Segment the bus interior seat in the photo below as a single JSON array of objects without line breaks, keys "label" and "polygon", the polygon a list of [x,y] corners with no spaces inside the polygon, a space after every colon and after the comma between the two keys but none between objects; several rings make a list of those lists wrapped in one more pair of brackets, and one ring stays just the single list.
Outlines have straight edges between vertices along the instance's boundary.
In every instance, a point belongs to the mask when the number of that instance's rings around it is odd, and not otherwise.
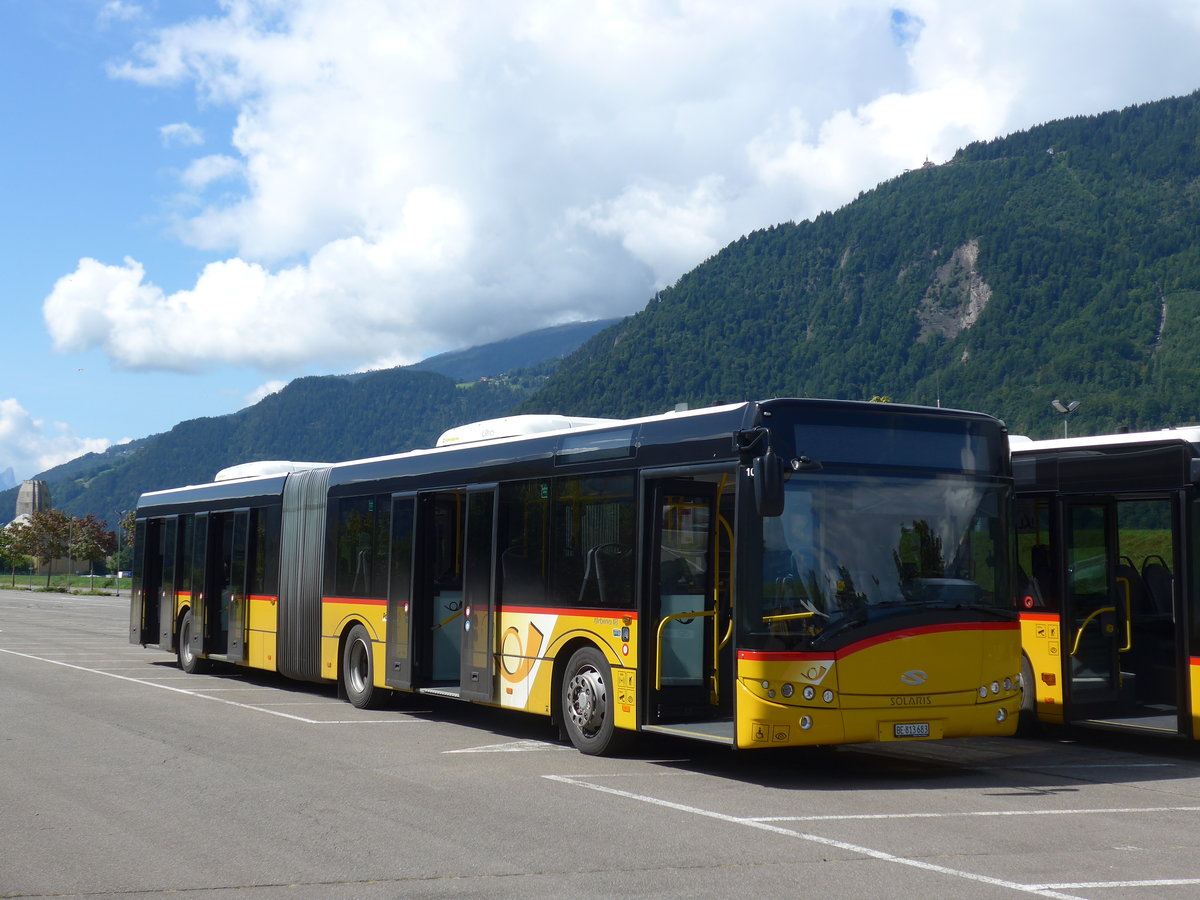
[{"label": "bus interior seat", "polygon": [[1173,590],[1173,575],[1160,555],[1149,555],[1144,559],[1141,571],[1141,576],[1146,588],[1148,600],[1148,611],[1160,615],[1171,615],[1173,608],[1172,598]]},{"label": "bus interior seat", "polygon": [[501,555],[501,590],[506,602],[526,602],[539,603],[543,600],[544,582],[540,568],[540,560],[531,556],[523,545],[514,545],[505,550]]},{"label": "bus interior seat", "polygon": [[633,562],[632,549],[617,543],[605,543],[594,546],[588,551],[585,571],[579,594],[579,604],[584,606],[590,583],[594,581],[597,598],[600,605],[605,606],[632,602],[632,580]]},{"label": "bus interior seat", "polygon": [[1048,601],[1055,601],[1053,570],[1051,563],[1050,547],[1046,544],[1036,544],[1031,547],[1030,553],[1031,567],[1031,579],[1038,587],[1043,606]]}]

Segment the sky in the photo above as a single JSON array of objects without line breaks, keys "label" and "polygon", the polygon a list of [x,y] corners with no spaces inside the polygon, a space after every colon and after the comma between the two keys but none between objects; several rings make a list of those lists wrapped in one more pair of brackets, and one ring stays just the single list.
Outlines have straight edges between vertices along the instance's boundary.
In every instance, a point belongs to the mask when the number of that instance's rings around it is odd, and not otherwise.
[{"label": "sky", "polygon": [[299,377],[389,367],[555,324],[630,314],[722,247],[755,230],[837,209],[879,183],[928,161],[943,163],[960,147],[1050,121],[1189,93],[1200,88],[1200,5],[1193,0],[915,0],[889,3],[872,0],[502,0],[0,0],[0,270],[5,360],[0,389],[0,476],[10,467],[18,481],[85,453],[164,431],[183,420],[235,412]]}]

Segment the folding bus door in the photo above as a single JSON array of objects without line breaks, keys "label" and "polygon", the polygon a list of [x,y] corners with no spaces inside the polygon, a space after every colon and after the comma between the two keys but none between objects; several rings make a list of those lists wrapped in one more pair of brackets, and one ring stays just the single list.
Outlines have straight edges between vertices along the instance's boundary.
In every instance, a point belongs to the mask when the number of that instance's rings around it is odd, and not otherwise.
[{"label": "folding bus door", "polygon": [[487,702],[493,699],[495,682],[494,652],[495,648],[495,566],[497,490],[495,484],[482,487],[474,487],[467,492],[463,581],[463,605],[461,651],[461,675],[460,698]]},{"label": "folding bus door", "polygon": [[154,520],[138,519],[135,524],[133,571],[133,585],[131,593],[130,622],[130,643],[148,645],[159,639],[160,632],[158,599],[161,577],[161,559],[157,553],[158,535],[161,523]]},{"label": "folding bus door", "polygon": [[227,657],[230,661],[243,662],[247,660],[247,628],[249,623],[248,570],[250,531],[248,509],[232,513],[233,523],[232,546],[227,560],[230,573],[228,586],[228,612]]},{"label": "folding bus door", "polygon": [[389,687],[408,690],[413,685],[412,608],[416,518],[416,494],[395,494],[392,499],[386,645],[386,682]]},{"label": "folding bus door", "polygon": [[192,578],[192,595],[190,611],[192,623],[190,632],[187,637],[193,655],[200,656],[207,652],[208,646],[205,624],[207,620],[208,598],[216,588],[209,576],[208,548],[212,545],[210,539],[211,521],[209,513],[198,513],[195,518],[193,543],[191,563],[193,567]]},{"label": "folding bus door", "polygon": [[246,588],[249,530],[249,510],[210,514],[206,528],[201,517],[197,515],[195,559],[204,559],[203,589],[193,607],[192,651],[239,663],[246,659],[247,596]]}]

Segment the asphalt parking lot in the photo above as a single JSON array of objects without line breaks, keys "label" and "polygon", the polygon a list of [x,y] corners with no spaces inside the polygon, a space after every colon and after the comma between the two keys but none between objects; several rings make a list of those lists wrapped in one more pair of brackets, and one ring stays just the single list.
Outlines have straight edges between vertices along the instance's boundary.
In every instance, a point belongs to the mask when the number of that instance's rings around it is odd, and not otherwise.
[{"label": "asphalt parking lot", "polygon": [[127,599],[0,590],[0,897],[378,898],[389,897],[706,897],[710,896],[1159,898],[1200,896],[1200,756],[1191,744],[1085,735],[735,753],[704,745],[648,737],[622,758],[593,759],[557,742],[546,720],[442,700],[402,696],[388,709],[362,712],[338,700],[332,686],[290,683],[271,676],[224,668],[213,675],[184,675],[168,654],[127,644]]}]

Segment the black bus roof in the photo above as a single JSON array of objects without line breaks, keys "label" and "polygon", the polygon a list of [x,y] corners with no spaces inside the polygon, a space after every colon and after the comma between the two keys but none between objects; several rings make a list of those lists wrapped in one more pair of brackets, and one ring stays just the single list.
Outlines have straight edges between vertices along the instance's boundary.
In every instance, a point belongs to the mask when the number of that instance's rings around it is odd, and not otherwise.
[{"label": "black bus roof", "polygon": [[[279,471],[271,471],[269,462],[260,466],[266,473],[145,493],[139,498],[138,511],[163,510],[170,507],[227,508],[265,503],[281,496],[288,475],[308,468],[329,468],[329,494],[352,494],[360,484],[378,484],[381,492],[389,490],[388,484],[445,473],[472,473],[471,481],[487,482],[503,469],[507,478],[535,477],[553,472],[568,472],[582,464],[614,469],[628,467],[628,461],[637,457],[639,467],[732,463],[738,457],[732,437],[736,432],[762,424],[763,418],[784,410],[813,417],[815,426],[840,416],[897,415],[919,419],[972,422],[1004,433],[1004,423],[984,413],[910,405],[841,400],[780,398],[671,412],[626,420],[595,420],[583,426],[511,435],[337,463],[277,463]],[[223,471],[254,471],[252,465]]]}]

